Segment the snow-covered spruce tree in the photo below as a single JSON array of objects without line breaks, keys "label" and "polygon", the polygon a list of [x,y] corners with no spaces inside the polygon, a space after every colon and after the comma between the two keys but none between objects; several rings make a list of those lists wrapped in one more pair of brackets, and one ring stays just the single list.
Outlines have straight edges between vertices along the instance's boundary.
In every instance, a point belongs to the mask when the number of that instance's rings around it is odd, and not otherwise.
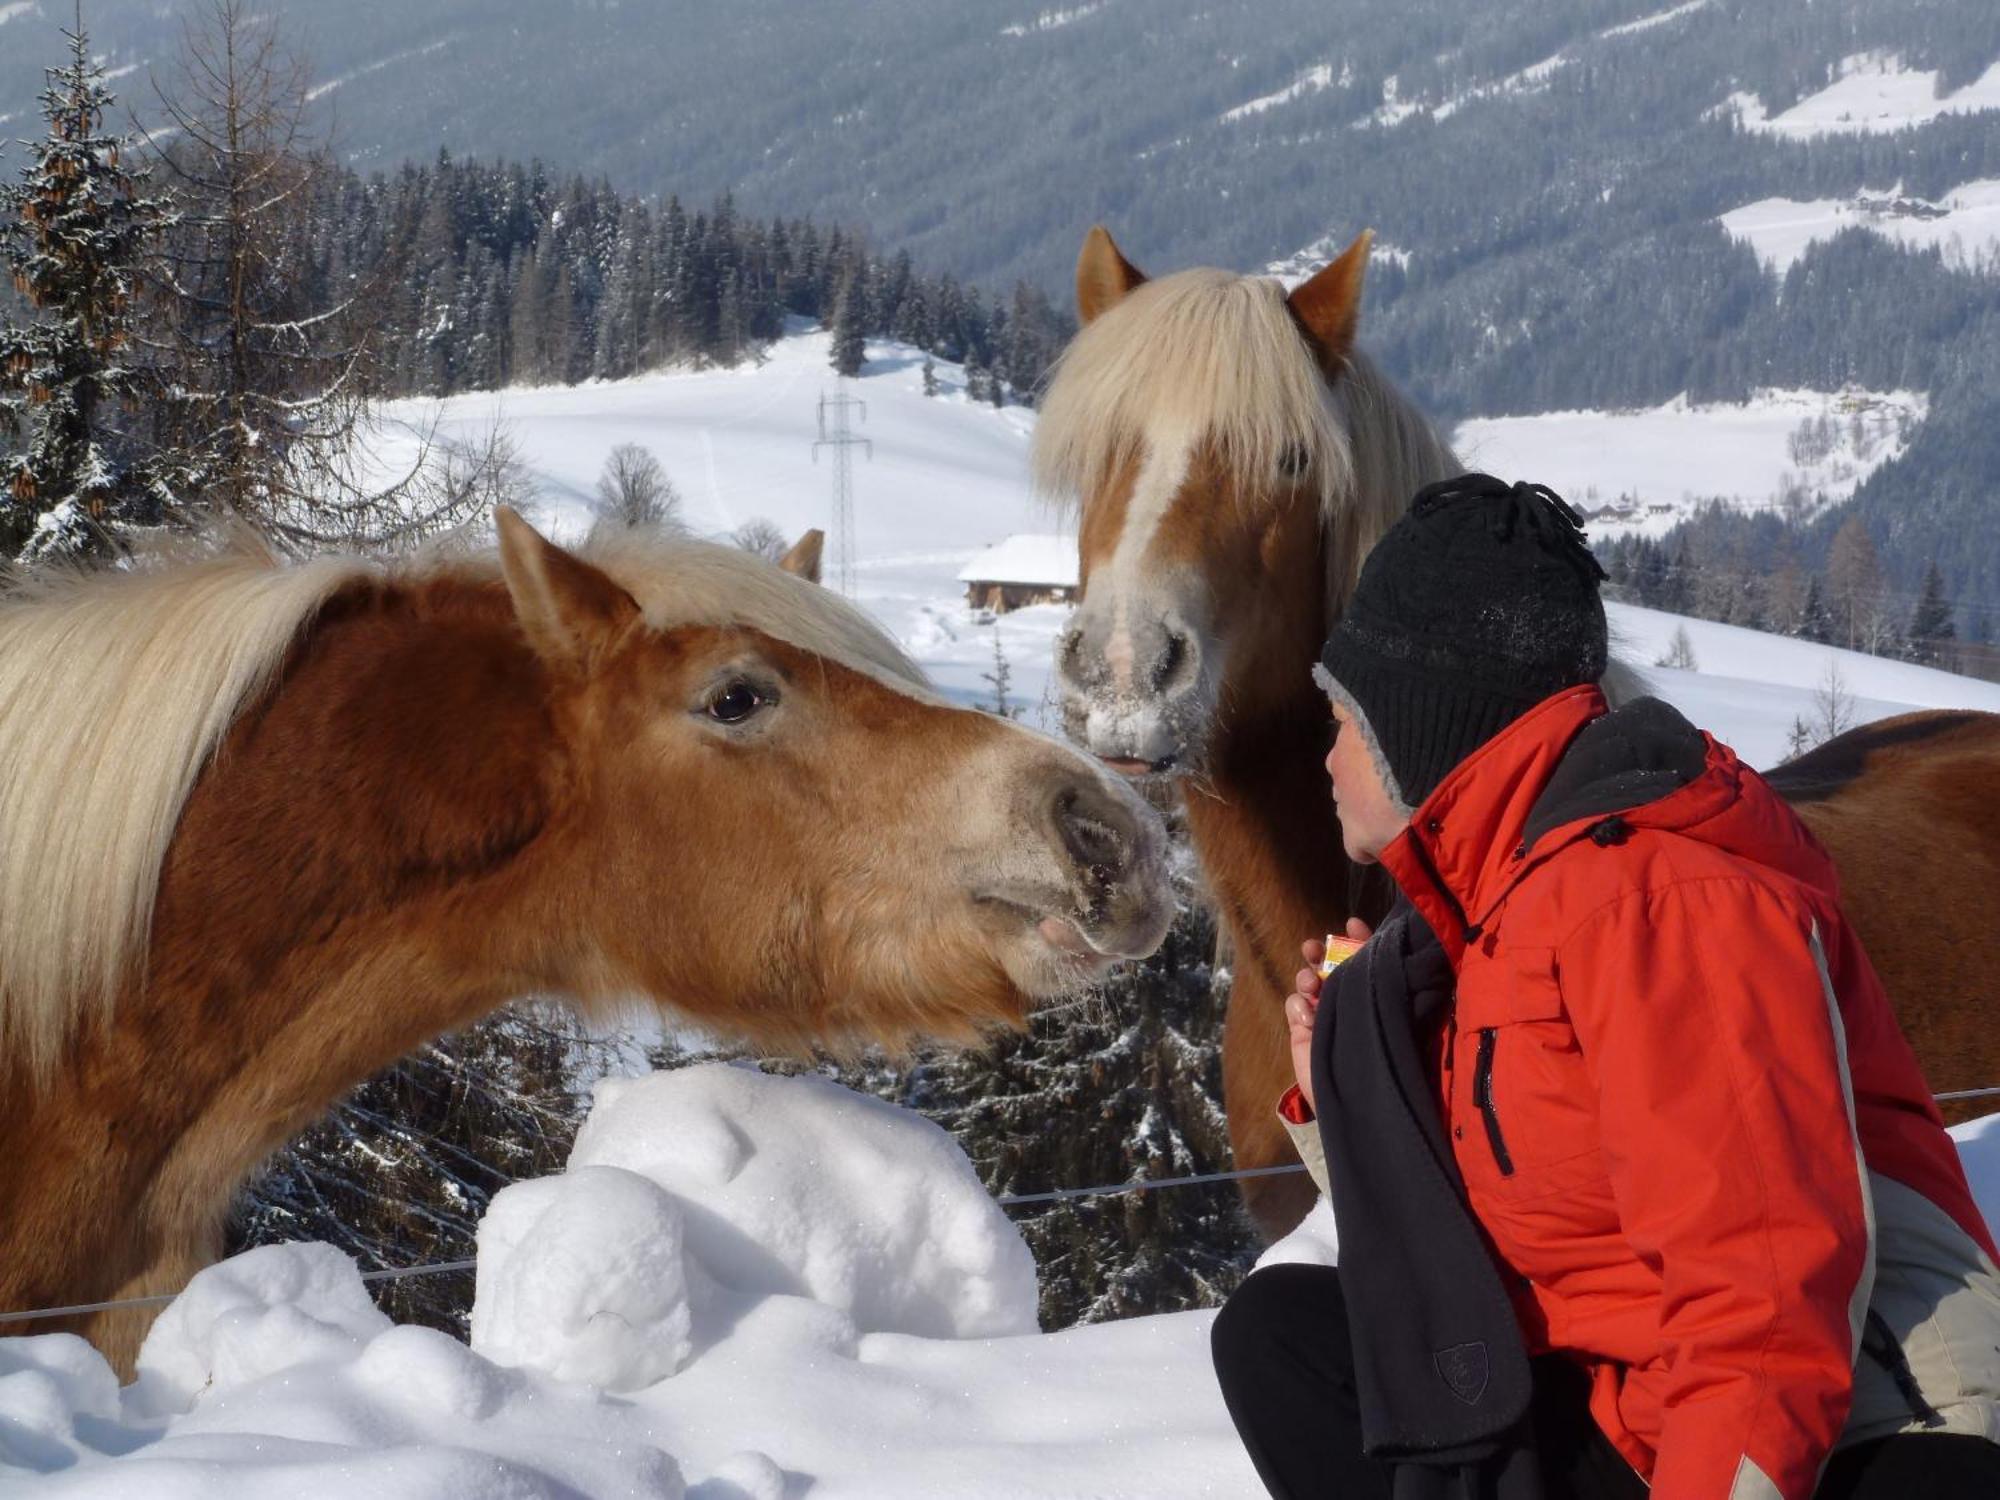
[{"label": "snow-covered spruce tree", "polygon": [[848,377],[859,376],[865,359],[866,303],[861,268],[857,265],[849,273],[834,301],[831,364],[837,374]]},{"label": "snow-covered spruce tree", "polygon": [[[1000,1036],[985,1049],[936,1052],[904,1066],[881,1062],[831,1070],[844,1082],[920,1111],[956,1136],[992,1193],[1023,1195],[1228,1170],[1230,1154],[1221,1100],[1220,1041],[1228,978],[1214,970],[1215,924],[1199,890],[1183,889],[1181,912],[1159,953],[1143,964],[1125,967],[1091,997],[1039,1011],[1025,1033]],[[1012,1211],[1037,1259],[1044,1329],[1216,1304],[1239,1282],[1254,1258],[1256,1241],[1233,1184],[1222,1183],[1020,1206]]]},{"label": "snow-covered spruce tree", "polygon": [[6,463],[0,547],[27,560],[108,552],[124,525],[151,520],[145,479],[119,417],[140,386],[131,362],[138,267],[171,212],[165,200],[140,193],[147,174],[131,164],[123,141],[103,131],[104,116],[115,100],[95,62],[79,15],[66,66],[49,69],[41,106],[47,129],[14,183],[0,185],[0,246],[27,314],[0,322],[0,432],[19,444]]}]

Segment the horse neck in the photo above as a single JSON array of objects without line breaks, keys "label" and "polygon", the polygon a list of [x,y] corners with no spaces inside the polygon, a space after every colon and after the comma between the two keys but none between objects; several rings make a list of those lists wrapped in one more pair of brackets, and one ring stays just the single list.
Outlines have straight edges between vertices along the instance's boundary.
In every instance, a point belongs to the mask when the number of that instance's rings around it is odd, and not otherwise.
[{"label": "horse neck", "polygon": [[1251,648],[1233,653],[1243,675],[1220,695],[1233,708],[1210,741],[1208,775],[1186,795],[1190,830],[1237,947],[1239,970],[1280,995],[1289,988],[1290,958],[1302,938],[1342,928],[1348,916],[1378,917],[1388,892],[1380,871],[1358,871],[1345,854],[1323,765],[1331,731],[1328,707],[1306,675],[1327,631],[1343,612],[1367,553],[1422,486],[1461,471],[1459,461],[1422,413],[1358,350],[1340,388],[1353,456],[1352,491],[1320,528],[1318,570],[1323,592],[1314,611],[1297,599],[1273,612],[1275,623]]},{"label": "horse neck", "polygon": [[558,957],[526,945],[551,927],[548,829],[559,780],[545,691],[505,613],[474,584],[398,589],[366,584],[336,596],[292,654],[274,692],[235,725],[189,800],[163,870],[145,981],[122,994],[108,1024],[89,1026],[48,1088],[14,1094],[0,1113],[0,1140],[89,1141],[91,1161],[67,1164],[77,1177],[0,1156],[0,1197],[10,1215],[0,1260],[21,1252],[30,1233],[59,1249],[56,1276],[71,1276],[54,1300],[74,1300],[125,1280],[178,1244],[216,1240],[229,1197],[254,1164],[366,1077],[429,1039],[467,1024],[518,994],[564,981]]}]

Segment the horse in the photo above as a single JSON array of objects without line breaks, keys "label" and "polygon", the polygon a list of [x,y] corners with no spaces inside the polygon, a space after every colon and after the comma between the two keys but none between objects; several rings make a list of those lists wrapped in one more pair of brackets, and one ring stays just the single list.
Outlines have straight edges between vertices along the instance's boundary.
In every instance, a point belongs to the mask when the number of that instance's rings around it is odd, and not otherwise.
[{"label": "horse", "polygon": [[[1290,292],[1275,280],[1201,268],[1148,280],[1100,225],[1086,236],[1075,273],[1081,331],[1061,356],[1043,400],[1032,458],[1039,488],[1078,509],[1081,599],[1056,653],[1062,717],[1070,737],[1129,778],[1178,784],[1197,856],[1216,901],[1234,968],[1224,1032],[1224,1093],[1236,1165],[1256,1169],[1296,1160],[1273,1107],[1292,1077],[1282,1013],[1301,939],[1380,917],[1392,893],[1378,866],[1358,870],[1345,859],[1322,765],[1332,729],[1327,706],[1306,671],[1350,594],[1367,551],[1425,484],[1463,472],[1448,443],[1356,344],[1370,235]],[[2000,972],[2000,926],[1991,919],[2000,866],[2000,716],[1949,715],[1856,732],[1774,780],[1837,860],[1850,912],[1937,1089],[2000,1083],[2000,1034],[1985,1000]],[[1313,1190],[1303,1176],[1266,1176],[1244,1184],[1245,1204],[1265,1236],[1285,1234],[1310,1206]],[[1645,690],[1631,668],[1615,662],[1604,683],[1614,703]]]},{"label": "horse", "polygon": [[[980,1037],[1158,947],[1175,910],[1162,824],[1129,785],[1063,742],[938,697],[887,634],[835,593],[734,548],[627,534],[565,551],[503,509],[497,551],[432,553],[393,565],[340,557],[289,565],[231,549],[146,569],[26,583],[0,599],[0,1312],[171,1293],[218,1254],[230,1197],[259,1162],[354,1085],[413,1049],[525,995],[553,996],[599,1018],[637,1003],[771,1047]],[[123,1309],[10,1326],[8,1332],[81,1331],[128,1373],[152,1313]]]}]

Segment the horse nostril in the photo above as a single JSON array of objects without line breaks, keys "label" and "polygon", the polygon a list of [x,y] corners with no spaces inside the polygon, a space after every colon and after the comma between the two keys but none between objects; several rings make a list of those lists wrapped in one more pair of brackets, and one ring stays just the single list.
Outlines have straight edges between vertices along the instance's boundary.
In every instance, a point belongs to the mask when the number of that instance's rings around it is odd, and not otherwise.
[{"label": "horse nostril", "polygon": [[1072,787],[1057,796],[1054,811],[1055,824],[1064,849],[1075,864],[1096,886],[1106,886],[1120,877],[1128,858],[1129,833],[1117,808]]},{"label": "horse nostril", "polygon": [[1163,690],[1178,674],[1188,655],[1188,640],[1186,636],[1176,631],[1169,630],[1166,634],[1166,646],[1153,672],[1153,685],[1156,692]]}]

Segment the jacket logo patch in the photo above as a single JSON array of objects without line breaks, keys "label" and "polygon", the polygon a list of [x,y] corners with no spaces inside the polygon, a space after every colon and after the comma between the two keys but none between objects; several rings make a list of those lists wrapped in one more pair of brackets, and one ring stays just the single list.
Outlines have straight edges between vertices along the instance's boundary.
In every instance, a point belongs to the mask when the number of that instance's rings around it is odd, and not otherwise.
[{"label": "jacket logo patch", "polygon": [[1467,1405],[1477,1405],[1489,1384],[1490,1370],[1487,1344],[1482,1341],[1456,1345],[1435,1352],[1434,1361],[1439,1374],[1454,1396]]}]

